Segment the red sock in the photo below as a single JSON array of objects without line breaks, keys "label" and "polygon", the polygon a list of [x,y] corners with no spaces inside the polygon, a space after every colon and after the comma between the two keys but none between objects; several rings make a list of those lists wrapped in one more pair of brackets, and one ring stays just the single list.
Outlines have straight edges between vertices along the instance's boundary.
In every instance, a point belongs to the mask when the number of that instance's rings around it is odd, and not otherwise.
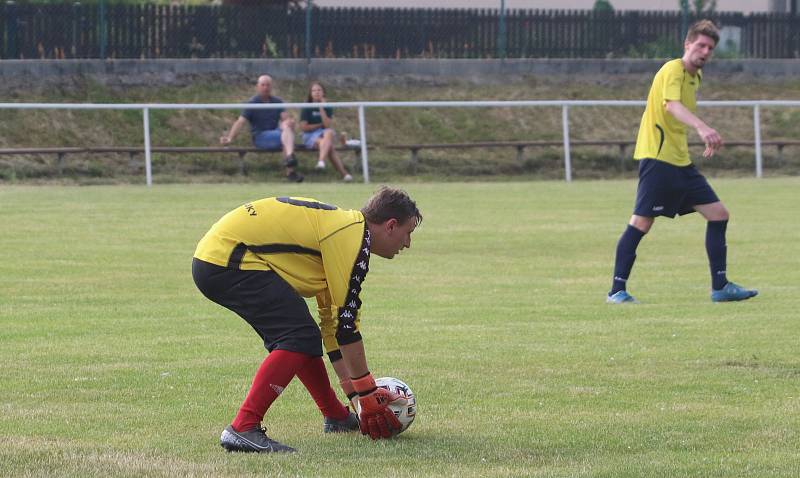
[{"label": "red sock", "polygon": [[331,386],[323,361],[321,357],[313,357],[302,369],[297,372],[297,375],[309,392],[324,416],[339,420],[343,420],[348,417],[349,413],[339,400]]},{"label": "red sock", "polygon": [[250,430],[260,425],[267,410],[300,369],[304,367],[312,357],[306,354],[282,350],[274,350],[265,359],[259,368],[255,376],[251,387],[232,424],[233,429],[240,432]]}]

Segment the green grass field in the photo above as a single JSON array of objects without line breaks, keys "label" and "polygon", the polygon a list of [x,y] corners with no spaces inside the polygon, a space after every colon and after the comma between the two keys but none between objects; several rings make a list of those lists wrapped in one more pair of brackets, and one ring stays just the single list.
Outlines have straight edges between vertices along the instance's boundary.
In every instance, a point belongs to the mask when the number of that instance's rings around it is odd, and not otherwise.
[{"label": "green grass field", "polygon": [[621,307],[605,305],[615,245],[632,207],[636,181],[405,184],[426,217],[413,236],[413,247],[391,261],[373,258],[364,291],[363,331],[372,371],[405,379],[416,392],[420,412],[411,429],[393,441],[373,442],[359,435],[323,436],[321,416],[300,383],[295,380],[266,416],[269,435],[301,450],[290,456],[226,454],[217,444],[221,430],[232,418],[265,351],[245,322],[202,297],[191,281],[190,261],[196,242],[218,217],[245,201],[271,195],[306,195],[349,208],[359,208],[375,187],[361,185],[285,184],[58,187],[10,186],[0,190],[0,476],[598,476],[603,477],[798,476],[800,436],[800,282],[798,272],[797,178],[725,179],[711,181],[732,212],[729,230],[729,277],[762,292],[745,303],[711,304],[704,246],[704,223],[698,215],[658,222],[641,246],[629,288],[644,304]]}]

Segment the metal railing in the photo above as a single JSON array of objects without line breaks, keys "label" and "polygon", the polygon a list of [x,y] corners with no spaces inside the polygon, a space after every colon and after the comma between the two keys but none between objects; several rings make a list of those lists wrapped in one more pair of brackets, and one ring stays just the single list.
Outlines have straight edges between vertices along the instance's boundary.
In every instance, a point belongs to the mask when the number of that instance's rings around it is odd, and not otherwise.
[{"label": "metal railing", "polygon": [[[370,183],[365,108],[430,108],[475,107],[479,108],[496,107],[560,107],[562,111],[562,130],[564,162],[564,177],[567,182],[572,181],[572,161],[570,147],[570,127],[569,112],[571,107],[602,106],[645,106],[647,102],[640,100],[518,100],[516,101],[402,101],[396,102],[382,101],[314,103],[229,104],[231,103],[187,104],[176,103],[172,104],[104,104],[88,103],[78,104],[56,103],[0,103],[0,109],[55,109],[78,110],[141,110],[143,120],[146,184],[152,186],[152,171],[149,110],[199,110],[203,109],[224,110],[333,107],[334,108],[357,108],[358,115],[362,169],[364,183]],[[755,152],[755,176],[760,179],[763,175],[763,166],[761,124],[760,114],[762,107],[800,107],[800,100],[740,100],[736,101],[698,101],[698,107],[749,107],[753,109],[754,146]]]}]

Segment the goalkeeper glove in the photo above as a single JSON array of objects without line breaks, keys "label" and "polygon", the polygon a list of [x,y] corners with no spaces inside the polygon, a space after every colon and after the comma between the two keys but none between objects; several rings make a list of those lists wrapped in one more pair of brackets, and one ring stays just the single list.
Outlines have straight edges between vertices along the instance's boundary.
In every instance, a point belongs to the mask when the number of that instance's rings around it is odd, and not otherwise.
[{"label": "goalkeeper glove", "polygon": [[408,401],[399,395],[382,388],[378,388],[371,373],[360,378],[351,380],[354,388],[359,394],[359,402],[361,409],[359,417],[362,434],[368,435],[374,440],[381,438],[390,438],[395,430],[400,430],[402,426],[392,410],[387,407],[391,403],[402,403]]}]

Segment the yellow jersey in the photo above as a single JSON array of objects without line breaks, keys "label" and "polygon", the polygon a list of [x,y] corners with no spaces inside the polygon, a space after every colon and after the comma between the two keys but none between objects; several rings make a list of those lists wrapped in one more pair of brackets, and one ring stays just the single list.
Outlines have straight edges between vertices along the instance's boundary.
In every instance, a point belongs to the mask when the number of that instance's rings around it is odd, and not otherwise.
[{"label": "yellow jersey", "polygon": [[634,153],[634,159],[656,159],[678,166],[687,166],[691,164],[689,153],[686,126],[666,111],[666,101],[679,101],[694,114],[696,110],[696,94],[702,79],[702,71],[698,70],[695,76],[686,71],[680,58],[665,63],[655,76],[647,98],[647,105],[642,117]]},{"label": "yellow jersey", "polygon": [[316,297],[324,346],[328,353],[338,350],[340,344],[352,343],[362,339],[359,331],[360,297],[361,286],[367,274],[370,254],[370,235],[361,211],[341,209],[310,198],[292,197],[272,197],[245,204],[228,213],[215,223],[199,242],[194,254],[195,258],[227,268],[246,270],[272,270],[283,278],[303,297]]}]

